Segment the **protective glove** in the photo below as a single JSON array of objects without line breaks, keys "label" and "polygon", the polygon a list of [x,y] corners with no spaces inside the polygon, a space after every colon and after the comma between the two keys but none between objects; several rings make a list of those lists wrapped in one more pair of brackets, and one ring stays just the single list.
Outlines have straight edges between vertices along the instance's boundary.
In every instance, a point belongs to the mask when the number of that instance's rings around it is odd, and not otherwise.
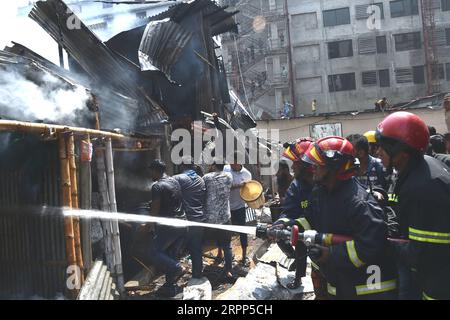
[{"label": "protective glove", "polygon": [[308,255],[311,259],[320,264],[324,264],[328,262],[329,260],[330,253],[330,249],[327,247],[325,247],[317,245],[313,245],[312,247],[308,249]]}]

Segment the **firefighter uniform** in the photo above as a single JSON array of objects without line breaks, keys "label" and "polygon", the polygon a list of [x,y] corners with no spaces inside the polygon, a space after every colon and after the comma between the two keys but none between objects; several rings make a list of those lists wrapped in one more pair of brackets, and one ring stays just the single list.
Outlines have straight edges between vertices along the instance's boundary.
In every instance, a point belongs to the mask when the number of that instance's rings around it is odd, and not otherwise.
[{"label": "firefighter uniform", "polygon": [[359,184],[353,179],[342,181],[335,191],[329,192],[323,187],[316,187],[311,196],[311,203],[305,218],[309,223],[311,228],[321,233],[331,233],[352,236],[354,240],[339,244],[330,246],[328,263],[317,265],[327,281],[328,295],[337,299],[395,299],[397,294],[396,272],[394,262],[387,256],[387,226],[383,219],[383,212],[375,199]]},{"label": "firefighter uniform", "polygon": [[[302,224],[305,219],[298,219],[305,216],[305,211],[309,204],[309,200],[312,190],[312,186],[302,183],[298,179],[294,179],[287,191],[285,199],[282,206],[283,208],[279,219],[273,225],[282,224],[286,226],[291,226],[295,224],[300,226],[302,231],[306,228]],[[299,243],[294,250],[289,241],[284,241],[282,240],[277,242],[277,243],[281,250],[285,253],[287,257],[296,259],[296,270],[298,278],[306,276],[307,257],[306,256],[306,247],[303,243]]]},{"label": "firefighter uniform", "polygon": [[409,238],[410,244],[397,246],[397,252],[401,261],[406,264],[415,272],[418,284],[422,291],[422,299],[450,299],[450,173],[447,167],[438,160],[428,156],[424,156],[413,160],[405,171],[399,177],[395,191],[398,198],[397,214],[399,214],[401,233]]}]

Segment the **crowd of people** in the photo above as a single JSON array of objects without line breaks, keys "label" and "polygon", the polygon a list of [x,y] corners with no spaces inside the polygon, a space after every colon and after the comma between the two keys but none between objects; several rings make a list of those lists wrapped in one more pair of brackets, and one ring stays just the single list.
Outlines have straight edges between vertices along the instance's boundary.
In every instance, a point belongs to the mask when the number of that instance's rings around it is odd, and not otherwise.
[{"label": "crowd of people", "polygon": [[[345,235],[352,240],[324,245],[307,246],[300,241],[295,247],[288,241],[277,239],[277,244],[287,257],[294,259],[295,278],[288,288],[298,288],[306,273],[307,257],[311,257],[314,288],[317,299],[450,299],[450,150],[449,133],[441,135],[416,115],[401,111],[387,116],[374,130],[361,134],[351,134],[345,138],[332,136],[315,141],[308,137],[284,144],[283,157],[292,161],[293,177],[288,162],[282,160],[276,177],[281,201],[281,214],[269,228],[286,229],[296,225],[302,233],[308,230],[325,234]],[[235,152],[234,163],[224,165],[224,159],[215,158],[204,175],[196,168],[191,159],[184,158],[178,174],[172,177],[167,176],[165,163],[155,159],[150,165],[151,178],[155,181],[151,191],[151,215],[218,224],[246,225],[246,204],[240,195],[240,190],[253,176],[238,160],[243,156]],[[159,289],[166,297],[178,294],[177,280],[187,272],[172,249],[185,245],[192,261],[192,278],[201,278],[203,270],[202,248],[205,229],[197,227],[177,228],[160,225],[152,227],[146,224],[143,228],[154,228],[151,254],[154,265],[166,274],[166,283]],[[224,262],[223,279],[233,279],[232,266],[231,233],[214,231],[218,251],[216,262]],[[248,240],[246,234],[239,234],[242,253],[240,262],[244,267],[249,265],[247,254]]]},{"label": "crowd of people", "polygon": [[[327,137],[314,142],[311,138],[300,138],[294,142],[286,144],[283,156],[293,162],[294,177],[288,188],[283,184],[282,213],[272,228],[289,228],[296,225],[302,233],[310,229],[323,234],[346,235],[350,240],[335,242],[330,238],[328,245],[307,246],[300,242],[294,247],[288,242],[279,240],[278,244],[286,255],[296,259],[296,277],[289,287],[294,288],[299,286],[306,270],[306,257],[310,256],[312,263],[312,276],[316,297],[322,299],[450,299],[450,201],[449,134],[439,136],[433,127],[429,127],[416,115],[406,112],[396,112],[386,117],[375,129],[363,135],[353,134],[346,137]],[[278,176],[279,180],[286,182],[288,178],[284,169]]]},{"label": "crowd of people", "polygon": [[[149,166],[151,178],[154,182],[151,191],[151,204],[150,215],[155,216],[179,219],[203,223],[245,225],[246,221],[246,205],[240,196],[239,190],[244,184],[252,179],[251,173],[240,163],[241,155],[237,152],[234,156],[234,163],[225,166],[224,159],[214,158],[208,169],[208,173],[203,175],[190,157],[183,157],[180,173],[171,177],[166,172],[166,164],[160,160],[154,160]],[[180,289],[177,282],[187,271],[179,261],[178,254],[185,247],[189,253],[192,267],[192,278],[203,278],[203,253],[204,227],[190,226],[184,228],[161,225],[146,224],[142,226],[142,230],[155,233],[149,250],[152,264],[158,269],[165,274],[166,282],[159,290],[161,296],[172,297],[179,293]],[[218,254],[215,260],[220,264],[224,259],[223,280],[233,280],[232,267],[233,256],[231,248],[231,232],[215,230],[214,235],[218,250]],[[248,267],[250,262],[247,256],[248,239],[246,234],[241,234],[240,239],[242,251],[241,265]]]}]

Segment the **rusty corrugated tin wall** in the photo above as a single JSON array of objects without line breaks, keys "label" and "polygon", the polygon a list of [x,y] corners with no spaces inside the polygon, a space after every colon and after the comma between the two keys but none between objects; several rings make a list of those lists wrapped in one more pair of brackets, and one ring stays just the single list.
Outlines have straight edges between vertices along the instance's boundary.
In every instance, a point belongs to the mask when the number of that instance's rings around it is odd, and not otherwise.
[{"label": "rusty corrugated tin wall", "polygon": [[[32,144],[34,149],[27,155],[33,159],[31,162],[18,161],[16,165],[13,160],[7,167],[3,164],[0,170],[0,298],[29,298],[33,297],[48,298],[56,298],[61,297],[65,290],[66,272],[67,264],[66,260],[63,217],[58,215],[41,215],[38,208],[43,205],[52,206],[59,206],[61,202],[60,191],[58,154],[55,142],[43,142],[34,140]],[[22,210],[2,208],[21,204],[33,206],[33,210],[27,210],[26,215]],[[29,141],[24,141],[24,149],[29,148]],[[10,150],[9,154],[14,153],[14,150]],[[30,168],[29,163],[33,163]]]}]

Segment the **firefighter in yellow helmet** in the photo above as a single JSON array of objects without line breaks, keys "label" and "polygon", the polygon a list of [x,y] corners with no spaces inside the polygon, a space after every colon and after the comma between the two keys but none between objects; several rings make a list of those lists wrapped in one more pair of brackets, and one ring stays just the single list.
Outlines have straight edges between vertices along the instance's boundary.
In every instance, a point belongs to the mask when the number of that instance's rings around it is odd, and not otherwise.
[{"label": "firefighter in yellow helmet", "polygon": [[374,131],[367,131],[364,135],[367,139],[369,143],[369,152],[370,156],[375,157],[377,157],[378,143],[377,145],[376,136],[375,138],[376,132]]}]

